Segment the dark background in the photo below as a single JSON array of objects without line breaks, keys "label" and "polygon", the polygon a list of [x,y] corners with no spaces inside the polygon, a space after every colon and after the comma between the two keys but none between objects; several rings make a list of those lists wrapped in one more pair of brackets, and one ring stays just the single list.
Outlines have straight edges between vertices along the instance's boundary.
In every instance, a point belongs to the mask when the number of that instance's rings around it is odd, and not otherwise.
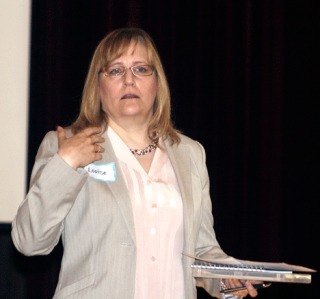
[{"label": "dark background", "polygon": [[[234,1],[228,0],[100,0],[92,1],[68,0],[37,0],[32,3],[31,81],[30,88],[28,178],[37,149],[45,133],[58,125],[69,125],[77,116],[84,81],[92,54],[100,39],[112,29],[127,26],[138,26],[149,32],[157,44],[168,78],[172,93],[174,122],[180,130],[201,142],[206,148],[216,233],[222,247],[229,254],[241,259],[276,262],[285,262],[320,269],[318,204],[319,192],[318,155],[319,149],[318,96],[319,50],[317,46],[319,35],[319,11],[316,7],[317,1],[253,0]],[[10,225],[1,224],[0,232],[0,299],[51,299],[55,287],[62,249],[60,244],[51,255],[43,257],[25,257],[14,250],[10,237]],[[313,274],[311,284],[274,283],[271,288],[259,291],[259,298],[272,299],[288,298],[292,299],[319,298],[319,274]],[[199,289],[199,298],[210,298]]]}]

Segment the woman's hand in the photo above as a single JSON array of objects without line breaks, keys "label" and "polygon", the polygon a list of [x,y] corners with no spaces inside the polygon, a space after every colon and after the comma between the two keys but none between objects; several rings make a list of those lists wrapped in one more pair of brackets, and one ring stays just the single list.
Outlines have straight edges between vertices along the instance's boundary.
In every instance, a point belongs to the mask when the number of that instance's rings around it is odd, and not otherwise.
[{"label": "woman's hand", "polygon": [[101,131],[101,127],[93,127],[87,128],[80,132],[69,138],[66,137],[65,131],[62,127],[58,126],[57,128],[58,140],[58,147],[59,145],[58,153],[63,160],[73,168],[76,169],[79,167],[83,167],[91,163],[102,159],[102,154],[105,150],[100,144],[104,142],[104,138],[100,135]]},{"label": "woman's hand", "polygon": [[230,295],[230,293],[236,296],[242,297],[246,297],[248,295],[251,297],[255,297],[259,294],[258,293],[256,288],[254,288],[254,284],[258,284],[262,282],[258,281],[247,281],[236,279],[225,279],[221,282],[222,288],[223,289],[230,289],[234,288],[245,287],[245,289],[232,292],[228,292]]}]

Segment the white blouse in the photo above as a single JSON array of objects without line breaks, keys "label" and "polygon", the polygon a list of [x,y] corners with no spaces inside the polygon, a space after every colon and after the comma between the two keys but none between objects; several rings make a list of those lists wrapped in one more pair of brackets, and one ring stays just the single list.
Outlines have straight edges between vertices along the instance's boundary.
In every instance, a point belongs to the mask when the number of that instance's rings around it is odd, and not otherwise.
[{"label": "white blouse", "polygon": [[157,148],[148,174],[143,168],[127,146],[112,128],[109,127],[107,132],[114,149],[127,185],[132,204],[136,237],[137,255],[136,266],[135,299],[185,299],[183,268],[182,263],[183,237],[183,209],[181,196],[175,174],[171,163],[165,150]]}]

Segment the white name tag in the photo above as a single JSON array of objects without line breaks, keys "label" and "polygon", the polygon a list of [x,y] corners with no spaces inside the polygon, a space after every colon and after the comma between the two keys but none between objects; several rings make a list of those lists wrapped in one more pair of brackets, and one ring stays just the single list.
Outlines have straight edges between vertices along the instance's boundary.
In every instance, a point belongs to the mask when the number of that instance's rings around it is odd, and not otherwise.
[{"label": "white name tag", "polygon": [[88,172],[89,176],[101,181],[108,182],[112,182],[116,181],[117,176],[116,171],[115,162],[110,162],[112,163],[104,164],[94,164],[94,163],[87,165],[87,166],[83,168]]}]

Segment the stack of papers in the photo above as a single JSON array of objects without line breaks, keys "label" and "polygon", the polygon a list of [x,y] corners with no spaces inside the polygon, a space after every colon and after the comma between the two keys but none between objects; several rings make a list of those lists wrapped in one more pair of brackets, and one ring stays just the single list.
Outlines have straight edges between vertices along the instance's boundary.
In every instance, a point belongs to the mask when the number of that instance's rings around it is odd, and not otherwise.
[{"label": "stack of papers", "polygon": [[195,261],[192,265],[194,277],[213,278],[233,278],[251,280],[255,280],[276,282],[297,283],[311,283],[311,276],[316,270],[300,266],[283,263],[276,263],[241,260],[230,257],[222,259],[212,260],[205,260],[200,258],[192,257]]}]

